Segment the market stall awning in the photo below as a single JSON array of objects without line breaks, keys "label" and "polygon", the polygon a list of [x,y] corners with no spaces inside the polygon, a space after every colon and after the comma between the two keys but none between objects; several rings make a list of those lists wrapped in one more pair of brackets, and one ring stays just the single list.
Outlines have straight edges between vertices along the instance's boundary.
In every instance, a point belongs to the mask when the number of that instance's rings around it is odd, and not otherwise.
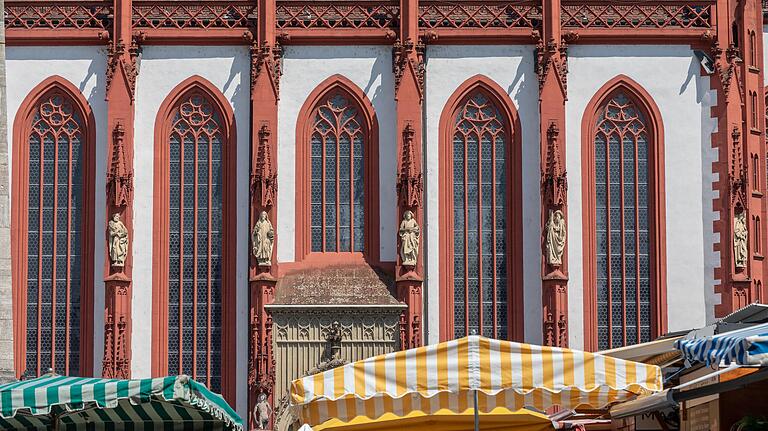
[{"label": "market stall awning", "polygon": [[130,422],[132,429],[139,430],[161,429],[166,430],[213,430],[226,428],[241,431],[243,427],[242,420],[221,396],[210,391],[205,386],[186,376],[173,376],[149,379],[123,380],[48,375],[39,378],[0,385],[0,428],[6,430],[36,430],[57,429],[63,431],[93,429],[94,425],[100,430],[125,429],[123,425]]},{"label": "market stall awning", "polygon": [[687,360],[702,362],[708,365],[723,362],[727,364],[734,363],[742,365],[768,365],[768,323],[706,337],[678,340],[675,345]]},{"label": "market stall awning", "polygon": [[414,410],[432,414],[444,408],[458,414],[472,408],[474,393],[478,392],[478,411],[489,412],[499,405],[514,410],[530,407],[543,411],[556,404],[564,408],[575,408],[582,405],[598,408],[642,394],[652,393],[662,389],[662,374],[658,367],[580,351],[496,340],[475,336],[369,358],[292,382],[292,403],[297,406],[304,421],[314,426],[334,417],[346,422],[358,416],[377,418],[389,412],[401,418]]},{"label": "market stall awning", "polygon": [[[429,415],[421,411],[413,411],[401,417],[391,413],[387,413],[380,417],[375,419],[359,416],[347,422],[336,419],[331,419],[320,425],[314,427],[312,431],[381,431],[386,430],[409,431],[419,431],[427,429],[437,429],[441,431],[465,431],[473,428],[474,413],[472,408],[458,414],[446,409],[441,409]],[[525,409],[513,411],[503,407],[496,407],[490,412],[480,414],[479,431],[545,431],[554,429],[552,420],[546,415]]]}]

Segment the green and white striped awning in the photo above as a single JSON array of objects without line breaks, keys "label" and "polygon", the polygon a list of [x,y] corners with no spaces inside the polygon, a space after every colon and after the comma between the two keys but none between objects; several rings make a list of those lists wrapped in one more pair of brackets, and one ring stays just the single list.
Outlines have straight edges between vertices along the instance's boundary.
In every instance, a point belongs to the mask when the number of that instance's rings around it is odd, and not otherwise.
[{"label": "green and white striped awning", "polygon": [[87,430],[126,431],[227,430],[243,431],[243,421],[220,395],[213,393],[202,384],[186,376],[173,376],[149,379],[123,380],[48,375],[39,378],[0,385],[0,430],[51,430],[74,431]]}]

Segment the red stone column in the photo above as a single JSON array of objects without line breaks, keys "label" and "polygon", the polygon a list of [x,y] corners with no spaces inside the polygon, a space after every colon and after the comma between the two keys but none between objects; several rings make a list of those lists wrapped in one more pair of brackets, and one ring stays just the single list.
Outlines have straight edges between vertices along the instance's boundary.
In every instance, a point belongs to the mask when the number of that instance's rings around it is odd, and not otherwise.
[{"label": "red stone column", "polygon": [[410,212],[420,231],[424,224],[422,202],[422,171],[421,167],[422,119],[422,106],[424,86],[424,53],[425,47],[418,35],[418,0],[400,0],[401,28],[393,49],[393,70],[395,82],[395,97],[397,109],[398,152],[399,157],[397,187],[398,201],[398,256],[396,264],[396,282],[398,299],[407,305],[401,326],[401,349],[422,346],[423,280],[423,261],[421,240],[415,262],[409,257],[403,257],[400,235],[401,229],[409,230],[409,222],[402,224],[406,217],[406,213]]},{"label": "red stone column", "polygon": [[[763,285],[765,266],[763,258],[766,245],[765,226],[766,204],[763,196],[766,191],[764,116],[762,36],[762,8],[758,2],[741,2],[734,0],[718,0],[717,5],[716,28],[721,29],[716,35],[708,34],[705,40],[714,63],[715,72],[711,78],[711,85],[717,92],[718,105],[712,109],[718,120],[718,130],[712,137],[714,147],[718,148],[718,162],[714,163],[713,170],[719,175],[714,187],[720,194],[714,202],[714,209],[720,212],[720,219],[714,223],[714,231],[720,234],[720,243],[715,246],[721,257],[720,268],[715,269],[715,278],[720,282],[714,290],[720,294],[720,304],[715,306],[715,315],[721,317],[752,302],[766,300],[766,291]],[[738,237],[746,233],[746,256],[742,258],[738,250],[743,241]],[[752,120],[754,114],[758,121]]]},{"label": "red stone column", "polygon": [[574,34],[560,34],[560,0],[543,0],[543,34],[533,33],[537,43],[536,53],[537,61],[536,70],[539,82],[541,178],[541,199],[542,259],[541,263],[542,293],[543,344],[553,346],[568,346],[568,311],[567,288],[568,278],[567,227],[569,222],[567,207],[567,181],[565,165],[565,147],[563,138],[565,123],[565,103],[567,95],[567,44],[576,39]]},{"label": "red stone column", "polygon": [[[104,241],[105,245],[105,271],[104,352],[102,367],[102,376],[108,378],[131,378],[131,321],[133,213],[133,146],[135,85],[137,73],[138,40],[131,35],[131,0],[114,0],[114,26],[110,33],[102,35],[108,40],[108,59],[106,83],[106,96],[108,104],[107,120],[109,133],[107,154],[108,158],[106,213]],[[112,247],[119,249],[127,246],[127,255],[121,256],[121,250],[111,254]]]},{"label": "red stone column", "polygon": [[[246,38],[251,42],[251,129],[250,220],[249,227],[251,234],[249,253],[249,327],[248,429],[259,429],[258,422],[264,419],[256,411],[257,404],[266,401],[270,412],[266,429],[271,429],[274,419],[274,361],[272,353],[271,318],[265,308],[274,298],[277,269],[276,255],[277,231],[277,175],[275,165],[277,154],[277,105],[281,72],[282,51],[275,35],[275,0],[258,0],[258,23],[254,33],[247,33]],[[271,224],[272,247],[270,259],[257,258],[257,230],[264,233]],[[263,212],[266,219],[260,219]]]}]

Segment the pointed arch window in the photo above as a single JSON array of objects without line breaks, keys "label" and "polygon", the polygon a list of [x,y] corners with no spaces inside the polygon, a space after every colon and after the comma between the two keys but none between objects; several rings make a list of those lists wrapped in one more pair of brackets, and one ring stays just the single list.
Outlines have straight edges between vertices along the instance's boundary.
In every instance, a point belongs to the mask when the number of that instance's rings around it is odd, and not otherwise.
[{"label": "pointed arch window", "polygon": [[310,141],[311,151],[311,234],[312,252],[362,252],[364,247],[365,218],[364,195],[365,176],[363,164],[366,133],[360,109],[353,104],[349,96],[340,91],[336,91],[329,94],[317,108],[314,115],[314,123]]},{"label": "pointed arch window", "polygon": [[441,246],[445,253],[441,256],[442,302],[442,338],[447,339],[460,337],[473,333],[503,339],[517,339],[521,328],[518,321],[522,300],[516,291],[519,281],[516,277],[519,252],[516,247],[520,242],[517,181],[518,141],[515,112],[505,98],[506,94],[491,82],[477,79],[463,85],[449,101],[442,118],[443,141],[441,187]]},{"label": "pointed arch window", "polygon": [[94,155],[93,151],[94,123],[89,106],[78,90],[68,82],[54,76],[37,86],[22,104],[14,126],[14,162],[13,225],[20,227],[12,233],[14,256],[13,266],[16,370],[29,376],[45,374],[49,368],[62,375],[87,375],[92,372],[92,315],[91,308],[93,264],[93,177]]},{"label": "pointed arch window", "polygon": [[233,163],[236,153],[232,110],[215,87],[198,77],[184,82],[166,99],[158,117],[156,141],[156,170],[163,174],[156,181],[156,224],[162,232],[156,237],[155,250],[163,261],[155,280],[155,301],[163,316],[156,319],[154,374],[186,374],[204,383],[213,390],[225,394],[230,401],[234,395],[234,384],[230,381],[234,363],[234,349],[228,333],[234,330],[234,296],[233,277],[235,260],[234,237],[235,221]]},{"label": "pointed arch window", "polygon": [[660,117],[649,97],[629,85],[625,81],[599,93],[590,104],[590,122],[582,126],[587,132],[585,170],[587,174],[588,216],[592,225],[585,231],[593,232],[594,238],[586,242],[585,257],[586,261],[585,286],[593,286],[585,296],[585,307],[594,320],[587,323],[588,339],[594,343],[590,348],[605,349],[649,341],[662,330],[665,321],[663,259],[664,252],[663,229],[663,172]]},{"label": "pointed arch window", "polygon": [[364,93],[354,84],[339,74],[321,83],[310,95],[301,110],[297,124],[297,170],[299,187],[306,187],[297,193],[297,208],[305,209],[297,212],[297,262],[310,255],[321,259],[342,254],[353,256],[364,256],[373,261],[378,261],[378,132],[374,110]]}]

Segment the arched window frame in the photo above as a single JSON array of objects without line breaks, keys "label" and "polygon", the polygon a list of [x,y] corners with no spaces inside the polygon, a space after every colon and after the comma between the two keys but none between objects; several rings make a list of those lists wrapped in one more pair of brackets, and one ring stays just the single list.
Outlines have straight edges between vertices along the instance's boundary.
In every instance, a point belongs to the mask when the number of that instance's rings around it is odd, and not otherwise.
[{"label": "arched window frame", "polygon": [[594,138],[597,116],[602,105],[617,91],[623,91],[644,113],[650,141],[648,150],[649,186],[649,238],[651,293],[652,312],[651,319],[651,338],[666,332],[667,324],[666,256],[666,229],[664,175],[664,128],[660,111],[649,93],[639,84],[625,75],[618,75],[603,85],[590,100],[584,112],[581,125],[582,141],[582,165],[583,239],[584,259],[583,263],[584,277],[583,281],[584,313],[584,348],[592,351],[597,348],[597,332],[596,249],[596,214]]},{"label": "arched window frame", "polygon": [[188,94],[195,91],[205,94],[221,115],[224,139],[222,151],[222,203],[223,207],[222,228],[223,232],[222,257],[222,319],[221,342],[222,366],[221,385],[222,393],[230,404],[234,404],[236,397],[236,288],[235,284],[236,262],[237,209],[236,182],[237,136],[234,114],[230,103],[216,86],[204,78],[196,75],[181,82],[168,94],[158,110],[154,130],[155,148],[153,214],[153,325],[152,376],[168,375],[168,315],[169,237],[170,228],[169,213],[169,139],[173,114],[178,104]]},{"label": "arched window frame", "polygon": [[454,292],[453,273],[454,251],[453,234],[454,230],[453,217],[453,138],[455,126],[455,115],[466,99],[476,91],[480,91],[493,101],[504,117],[506,130],[510,131],[506,166],[507,225],[507,302],[508,324],[507,332],[511,340],[520,341],[524,340],[524,304],[522,268],[523,251],[522,246],[523,230],[522,225],[522,154],[521,127],[517,110],[506,92],[494,81],[483,75],[476,75],[468,79],[457,88],[445,104],[440,118],[439,129],[439,183],[440,215],[439,219],[440,287],[440,338],[442,342],[454,338]]},{"label": "arched window frame", "polygon": [[18,109],[13,126],[12,165],[13,182],[12,189],[11,241],[12,255],[12,288],[15,372],[19,378],[26,370],[27,292],[28,228],[29,158],[29,135],[35,108],[42,97],[54,90],[59,91],[67,95],[81,115],[83,132],[82,152],[83,156],[83,207],[81,237],[81,257],[82,261],[80,309],[81,313],[80,334],[80,374],[85,377],[93,374],[93,304],[94,264],[95,176],[95,147],[96,133],[94,116],[88,101],[77,88],[65,78],[55,75],[46,79],[31,90]]},{"label": "arched window frame", "polygon": [[[334,263],[367,262],[376,266],[380,263],[379,204],[379,128],[374,108],[365,93],[355,84],[344,76],[337,74],[324,80],[311,92],[300,109],[296,125],[296,219],[295,234],[296,248],[295,261],[312,265]],[[319,104],[336,91],[343,93],[358,108],[363,120],[365,130],[364,141],[364,252],[312,252],[311,243],[311,153],[310,142],[314,127],[313,115]]]},{"label": "arched window frame", "polygon": [[756,34],[754,30],[749,30],[749,48],[750,62],[749,66],[753,67],[757,67],[757,53]]},{"label": "arched window frame", "polygon": [[756,216],[753,216],[754,232],[754,243],[753,247],[754,249],[753,253],[757,256],[762,256],[761,243],[761,228],[760,215]]}]

